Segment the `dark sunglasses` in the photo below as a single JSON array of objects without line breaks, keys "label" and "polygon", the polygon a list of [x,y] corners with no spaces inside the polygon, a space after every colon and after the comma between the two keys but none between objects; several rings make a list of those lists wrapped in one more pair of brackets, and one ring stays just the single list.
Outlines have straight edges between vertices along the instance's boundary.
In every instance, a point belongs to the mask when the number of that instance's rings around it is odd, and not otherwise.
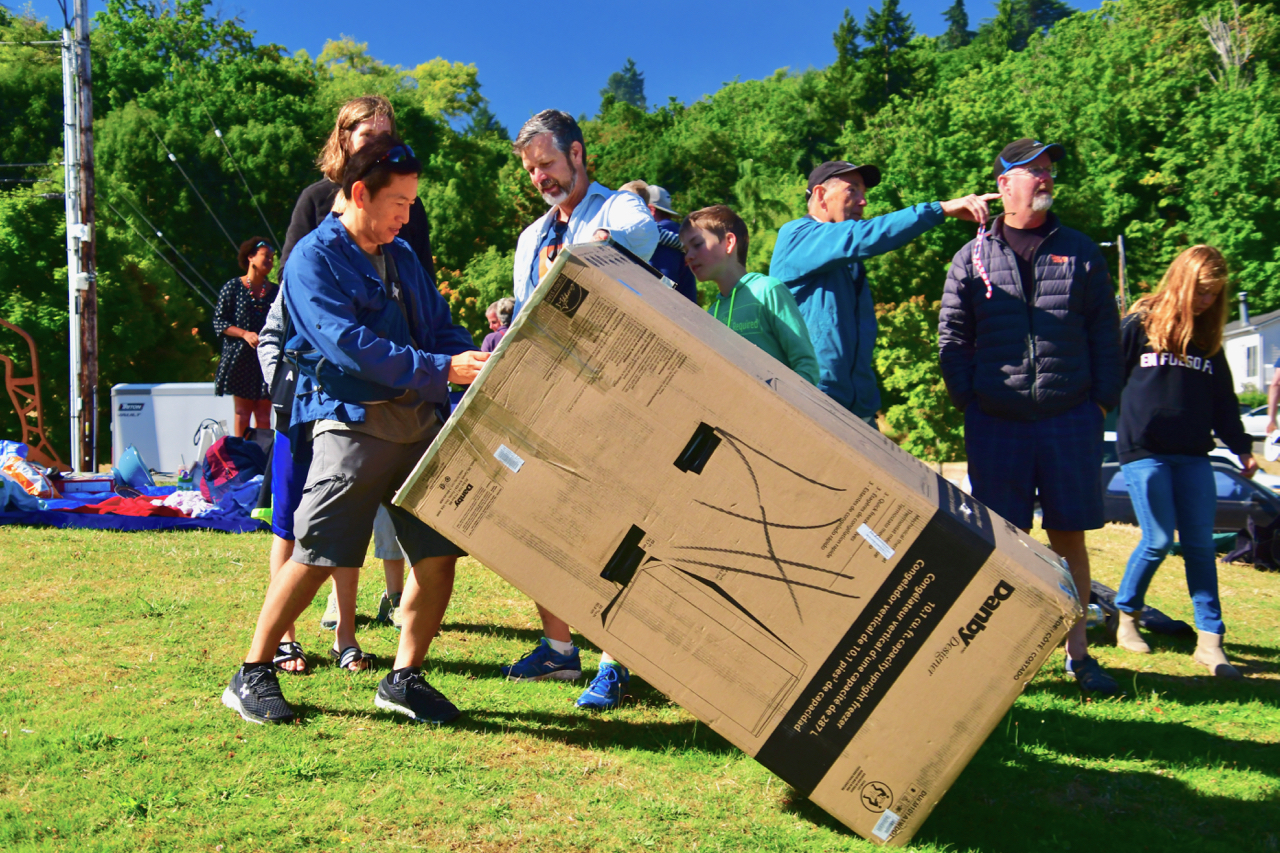
[{"label": "dark sunglasses", "polygon": [[569,224],[567,221],[561,222],[557,217],[552,224],[552,229],[555,235],[556,242],[547,248],[547,259],[549,263],[555,260],[562,245]]},{"label": "dark sunglasses", "polygon": [[269,243],[263,240],[259,240],[253,247],[253,252],[256,253],[258,249],[265,247],[274,251]]},{"label": "dark sunglasses", "polygon": [[416,157],[413,151],[407,144],[401,143],[389,149],[376,163],[384,162],[399,163]]}]

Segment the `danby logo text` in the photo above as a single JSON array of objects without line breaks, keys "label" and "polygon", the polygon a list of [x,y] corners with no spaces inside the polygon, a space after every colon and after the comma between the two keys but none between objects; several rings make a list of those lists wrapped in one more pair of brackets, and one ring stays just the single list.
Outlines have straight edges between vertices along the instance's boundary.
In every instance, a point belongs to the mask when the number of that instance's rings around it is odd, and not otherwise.
[{"label": "danby logo text", "polygon": [[973,617],[958,633],[966,648],[971,643],[979,632],[983,631],[995,610],[1014,593],[1015,588],[1007,582],[1002,580],[995,587],[992,594],[986,598],[983,604]]},{"label": "danby logo text", "polygon": [[454,504],[455,508],[459,507],[463,502],[473,487],[474,484],[468,483],[459,496],[455,499]]}]

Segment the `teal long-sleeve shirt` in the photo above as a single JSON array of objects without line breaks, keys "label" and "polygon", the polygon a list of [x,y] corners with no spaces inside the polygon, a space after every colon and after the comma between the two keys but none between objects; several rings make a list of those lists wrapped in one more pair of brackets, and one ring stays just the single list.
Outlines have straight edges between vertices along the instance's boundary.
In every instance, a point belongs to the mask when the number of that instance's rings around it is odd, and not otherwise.
[{"label": "teal long-sleeve shirt", "polygon": [[781,226],[770,265],[770,274],[787,283],[808,328],[820,366],[819,389],[860,417],[875,416],[881,403],[872,357],[877,331],[873,297],[861,261],[901,247],[929,229],[942,223],[945,218],[939,201],[917,205],[867,220],[852,220],[839,223],[821,223],[807,216]]},{"label": "teal long-sleeve shirt", "polygon": [[746,273],[728,295],[718,294],[706,310],[714,317],[816,386],[819,378],[818,362],[806,325],[792,294],[782,281],[757,273]]}]

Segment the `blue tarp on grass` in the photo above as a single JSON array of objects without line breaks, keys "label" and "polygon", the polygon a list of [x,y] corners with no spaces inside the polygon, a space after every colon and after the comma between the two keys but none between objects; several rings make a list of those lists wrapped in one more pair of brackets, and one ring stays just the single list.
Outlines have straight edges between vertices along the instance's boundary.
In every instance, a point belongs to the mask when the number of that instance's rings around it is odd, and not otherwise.
[{"label": "blue tarp on grass", "polygon": [[[256,503],[262,479],[258,476],[233,489],[225,495],[212,513],[196,518],[151,516],[141,517],[109,514],[101,515],[67,512],[71,508],[97,503],[111,495],[41,501],[45,508],[40,510],[6,510],[0,513],[0,525],[15,524],[19,525],[81,528],[120,531],[206,529],[237,533],[271,529],[268,525],[249,516]],[[139,489],[142,494],[153,497],[163,497],[177,491],[173,486],[152,486]]]}]

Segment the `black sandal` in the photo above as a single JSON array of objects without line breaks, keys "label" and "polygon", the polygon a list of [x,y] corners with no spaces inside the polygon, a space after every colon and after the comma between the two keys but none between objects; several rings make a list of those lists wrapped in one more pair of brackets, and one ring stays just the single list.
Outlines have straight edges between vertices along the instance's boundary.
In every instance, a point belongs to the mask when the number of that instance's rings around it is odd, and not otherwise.
[{"label": "black sandal", "polygon": [[[309,669],[303,649],[299,642],[281,642],[278,646],[276,656],[272,659],[275,670],[292,675],[303,675],[308,673]],[[302,670],[288,670],[283,668],[282,664],[293,661],[300,661],[304,664]]]},{"label": "black sandal", "polygon": [[[374,655],[366,654],[356,646],[348,646],[340,652],[332,647],[328,651],[328,656],[338,663],[339,667],[352,673],[364,672],[372,669],[374,664]],[[358,669],[351,669],[354,664],[362,664]]]}]

